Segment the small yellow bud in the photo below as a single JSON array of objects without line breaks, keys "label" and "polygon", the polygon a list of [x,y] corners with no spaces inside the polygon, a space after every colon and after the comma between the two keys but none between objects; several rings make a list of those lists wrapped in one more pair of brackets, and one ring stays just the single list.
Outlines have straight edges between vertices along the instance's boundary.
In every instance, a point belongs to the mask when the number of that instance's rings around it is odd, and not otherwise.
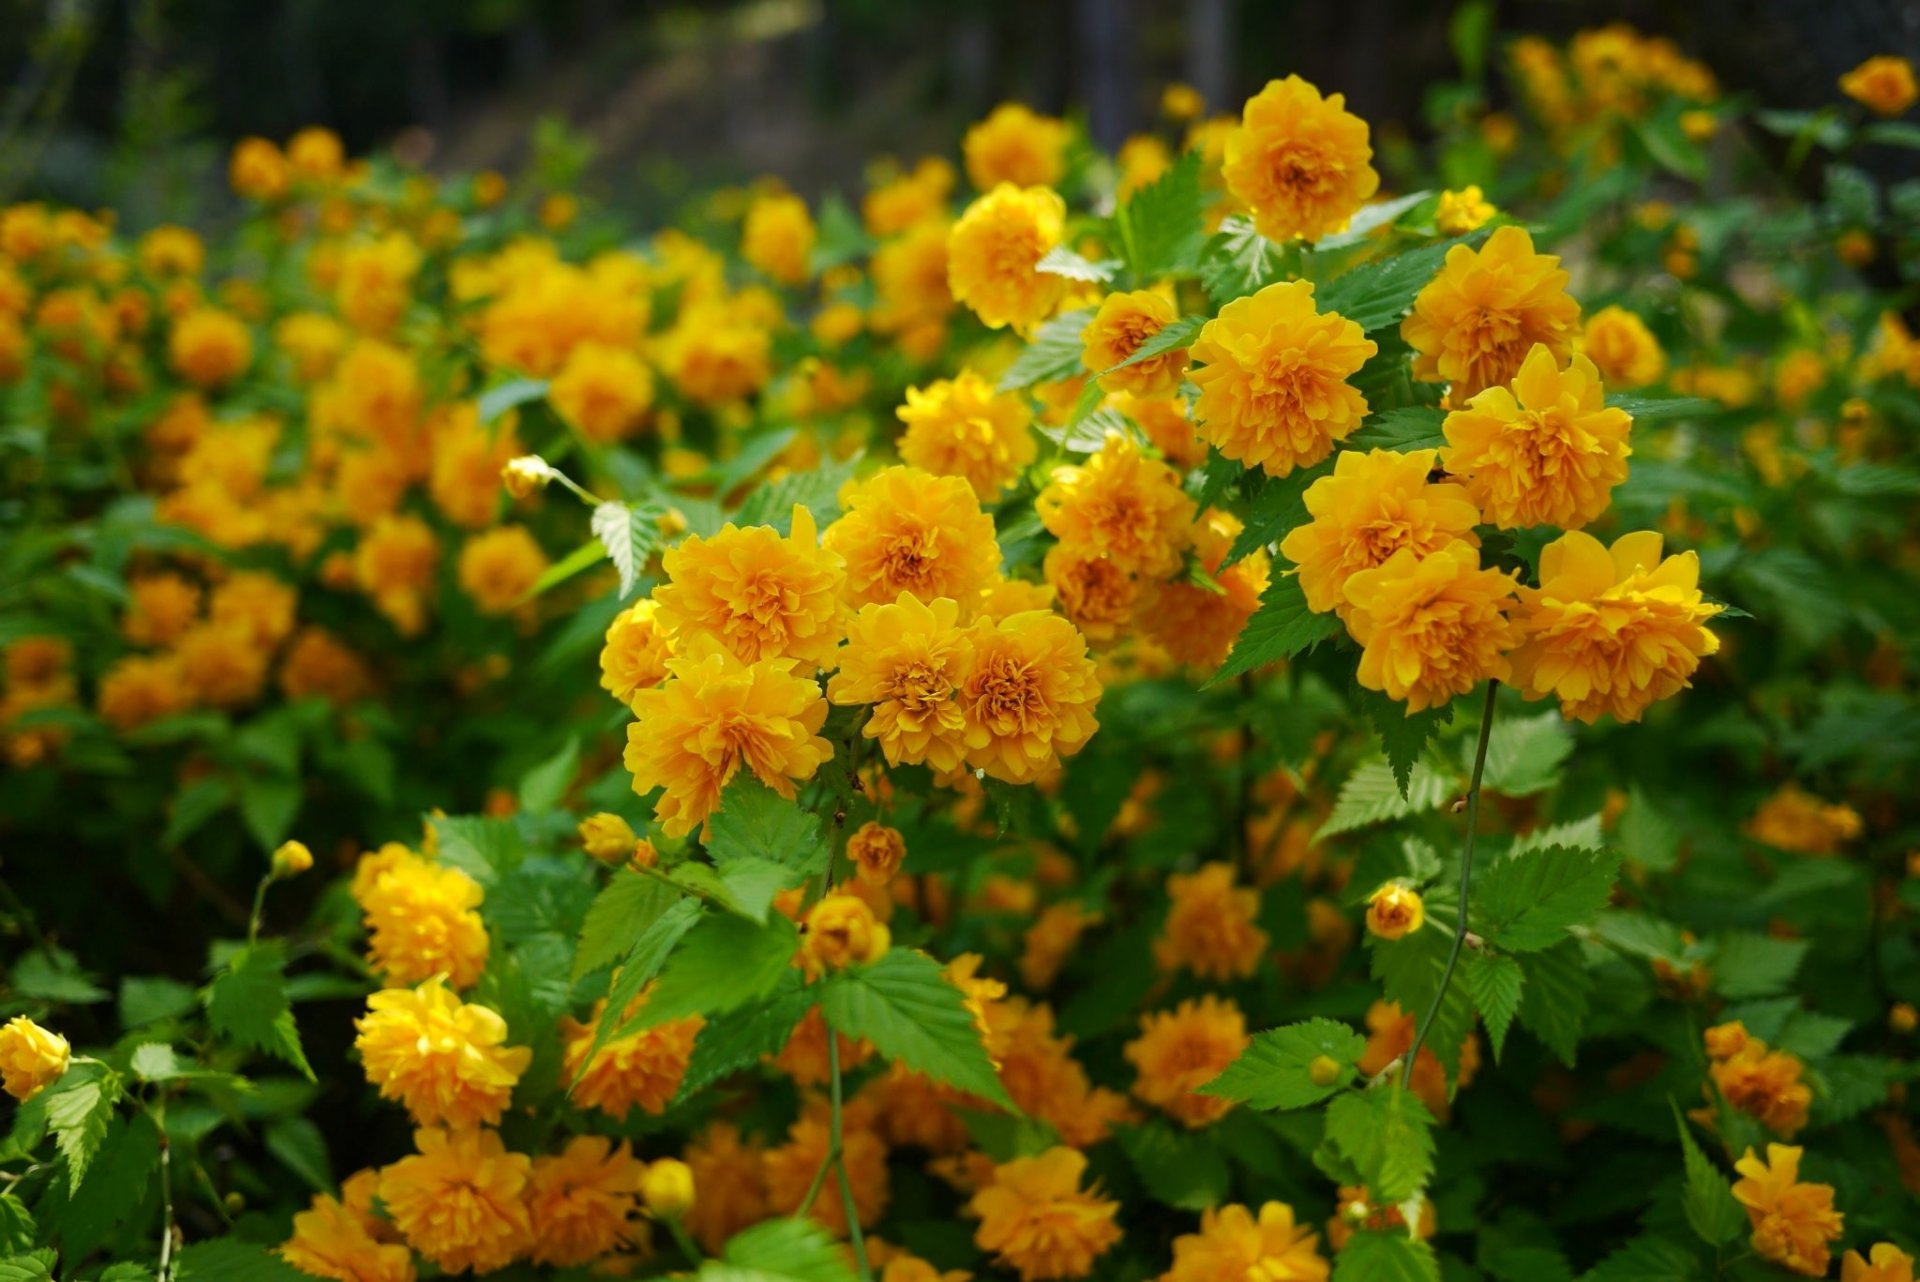
[{"label": "small yellow bud", "polygon": [[630,867],[637,869],[657,867],[659,860],[658,852],[650,839],[640,838],[634,842],[629,862]]},{"label": "small yellow bud", "polygon": [[1308,1075],[1313,1084],[1320,1087],[1332,1086],[1340,1077],[1342,1070],[1340,1063],[1330,1056],[1324,1054],[1313,1058],[1308,1067]]},{"label": "small yellow bud", "polygon": [[309,848],[303,843],[295,840],[284,841],[271,855],[271,875],[277,879],[290,878],[305,872],[313,866],[314,860]]},{"label": "small yellow bud", "polygon": [[555,469],[537,454],[512,458],[502,467],[501,476],[504,487],[511,496],[517,499],[526,497],[536,490],[544,488],[555,476]]},{"label": "small yellow bud", "polygon": [[693,1172],[685,1162],[670,1158],[662,1158],[650,1164],[642,1179],[642,1197],[647,1210],[658,1218],[677,1219],[685,1215],[694,1206],[695,1192]]},{"label": "small yellow bud", "polygon": [[661,534],[670,538],[682,533],[688,529],[688,520],[678,508],[669,507],[661,514],[656,523]]},{"label": "small yellow bud", "polygon": [[25,1016],[17,1016],[0,1028],[0,1079],[6,1092],[24,1103],[64,1075],[70,1060],[70,1047],[65,1038],[44,1028]]},{"label": "small yellow bud", "polygon": [[1396,882],[1388,882],[1376,889],[1368,898],[1367,925],[1371,932],[1385,940],[1398,940],[1420,928],[1424,922],[1424,906],[1420,895],[1412,889]]},{"label": "small yellow bud", "polygon": [[633,854],[638,837],[625,819],[609,811],[592,815],[580,822],[578,829],[585,852],[595,859],[611,865],[616,865]]},{"label": "small yellow bud", "polygon": [[1902,1034],[1912,1034],[1920,1025],[1920,1013],[1912,1002],[1895,1002],[1889,1013],[1889,1024],[1893,1031]]}]

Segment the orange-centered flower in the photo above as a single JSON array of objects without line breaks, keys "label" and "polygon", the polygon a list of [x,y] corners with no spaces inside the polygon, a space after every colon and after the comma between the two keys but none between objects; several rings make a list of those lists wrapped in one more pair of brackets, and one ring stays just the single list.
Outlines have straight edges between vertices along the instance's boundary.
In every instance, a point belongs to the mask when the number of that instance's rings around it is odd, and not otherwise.
[{"label": "orange-centered flower", "polygon": [[1343,94],[1322,95],[1315,86],[1295,75],[1271,82],[1245,104],[1240,124],[1226,138],[1222,174],[1230,192],[1250,210],[1258,233],[1277,242],[1302,237],[1312,241],[1345,228],[1353,215],[1379,188],[1379,176],[1370,163],[1372,155],[1367,122],[1346,111]]},{"label": "orange-centered flower", "polygon": [[1404,548],[1378,567],[1354,574],[1344,589],[1352,611],[1348,619],[1349,631],[1364,646],[1357,677],[1362,685],[1407,703],[1408,715],[1444,703],[1489,677],[1505,679],[1511,674],[1505,654],[1519,639],[1518,631],[1505,612],[1514,591],[1513,579],[1495,570],[1481,569],[1476,548],[1456,541],[1422,559]]},{"label": "orange-centered flower", "polygon": [[1517,226],[1498,228],[1480,250],[1458,244],[1448,251],[1442,271],[1420,291],[1400,331],[1415,351],[1414,372],[1417,377],[1451,384],[1454,404],[1461,404],[1485,390],[1509,382],[1535,344],[1544,344],[1556,360],[1567,357],[1578,329],[1579,305],[1565,291],[1570,275],[1559,267],[1559,258],[1535,253],[1530,234]]}]

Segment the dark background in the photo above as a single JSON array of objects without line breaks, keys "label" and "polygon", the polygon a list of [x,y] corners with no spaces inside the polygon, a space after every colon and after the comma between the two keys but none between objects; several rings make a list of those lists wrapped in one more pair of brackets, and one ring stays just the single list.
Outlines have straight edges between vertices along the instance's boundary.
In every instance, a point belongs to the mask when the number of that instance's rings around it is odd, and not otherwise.
[{"label": "dark background", "polygon": [[[963,125],[1010,97],[1050,110],[1083,109],[1095,139],[1108,146],[1154,121],[1160,87],[1182,79],[1203,90],[1212,111],[1233,110],[1269,77],[1299,71],[1381,128],[1417,131],[1423,91],[1458,72],[1446,35],[1452,4],[1414,0],[1014,0],[766,0],[697,4],[636,0],[0,0],[0,199],[31,195],[120,208],[132,225],[189,216],[218,190],[219,162],[231,140],[252,132],[278,139],[311,122],[336,128],[356,153],[396,144],[434,169],[517,168],[538,118],[559,116],[596,145],[592,179],[602,193],[637,199],[768,173],[806,192],[858,186],[863,165],[874,155],[952,154]],[[1831,102],[1837,76],[1873,52],[1920,52],[1920,4],[1909,0],[1576,0],[1524,3],[1495,3],[1495,29],[1559,36],[1617,19],[1673,38],[1730,84],[1780,108]]]}]

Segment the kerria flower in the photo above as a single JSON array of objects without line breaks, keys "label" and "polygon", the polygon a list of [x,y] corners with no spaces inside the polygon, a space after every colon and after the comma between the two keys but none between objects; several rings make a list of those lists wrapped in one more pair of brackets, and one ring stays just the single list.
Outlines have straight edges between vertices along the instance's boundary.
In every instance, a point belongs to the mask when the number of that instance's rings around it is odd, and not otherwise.
[{"label": "kerria flower", "polygon": [[1415,349],[1414,376],[1451,384],[1452,403],[1461,404],[1489,388],[1508,383],[1536,344],[1545,345],[1556,361],[1567,357],[1579,328],[1579,304],[1565,292],[1570,275],[1559,267],[1559,258],[1535,253],[1530,234],[1515,225],[1497,229],[1481,249],[1459,244],[1449,250],[1441,271],[1420,291],[1401,327],[1402,337]]},{"label": "kerria flower", "polygon": [[1343,94],[1322,95],[1315,86],[1295,75],[1270,82],[1245,104],[1239,126],[1226,136],[1222,175],[1230,192],[1251,212],[1256,230],[1265,238],[1283,242],[1299,236],[1313,241],[1345,228],[1355,212],[1379,190],[1379,176],[1370,163],[1372,156],[1367,122],[1346,111]]},{"label": "kerria flower", "polygon": [[1122,1233],[1116,1221],[1119,1204],[1080,1187],[1087,1160],[1082,1153],[1057,1146],[1041,1154],[995,1165],[992,1182],[974,1194],[967,1207],[980,1221],[973,1240],[978,1247],[993,1254],[998,1264],[1016,1271],[1024,1282],[1039,1282],[1086,1277],[1092,1272],[1095,1260],[1120,1241]]},{"label": "kerria flower", "polygon": [[1197,367],[1191,377],[1201,391],[1193,410],[1199,433],[1226,457],[1278,477],[1321,461],[1358,426],[1369,409],[1364,396],[1347,382],[1379,350],[1355,323],[1335,313],[1317,311],[1312,281],[1277,283],[1228,304],[1204,326],[1190,353]]},{"label": "kerria flower", "polygon": [[658,621],[658,605],[651,597],[641,599],[620,612],[609,625],[599,657],[602,687],[623,703],[629,703],[637,691],[657,685],[667,677],[667,662],[673,655],[672,643]]},{"label": "kerria flower", "polygon": [[465,989],[478,982],[489,954],[489,938],[478,909],[485,895],[480,885],[461,869],[437,865],[399,848],[398,856],[370,873],[363,890],[356,888],[369,934],[369,962],[389,986],[410,986],[442,974],[453,989]]},{"label": "kerria flower", "polygon": [[1790,780],[1761,805],[1745,826],[1746,835],[1779,849],[1819,857],[1828,857],[1840,853],[1846,843],[1858,837],[1865,828],[1860,814],[1848,805],[1825,803]]},{"label": "kerria flower", "polygon": [[376,1194],[410,1248],[449,1273],[495,1271],[526,1254],[532,1244],[532,1229],[524,1197],[532,1162],[525,1155],[508,1152],[497,1132],[425,1128],[415,1131],[416,1152],[380,1170]]},{"label": "kerria flower", "polygon": [[1846,95],[1882,116],[1891,117],[1903,114],[1920,98],[1920,87],[1917,83],[1913,64],[1903,56],[1879,55],[1867,59],[1839,79],[1839,86]]},{"label": "kerria flower", "polygon": [[1753,1117],[1783,1139],[1789,1139],[1807,1124],[1812,1095],[1811,1088],[1801,1079],[1804,1066],[1799,1058],[1787,1052],[1772,1050],[1761,1039],[1744,1036],[1744,1029],[1736,1023],[1742,1034],[1729,1054],[1713,1055],[1716,1045],[1710,1029],[1707,1041],[1710,1058],[1709,1073],[1713,1086],[1732,1108]]},{"label": "kerria flower", "polygon": [[667,580],[653,591],[656,624],[684,648],[696,637],[709,636],[744,664],[781,659],[797,660],[809,672],[827,662],[841,638],[843,618],[840,594],[844,581],[844,561],[833,549],[821,547],[816,524],[806,507],[794,505],[790,535],[784,537],[768,526],[737,527],[730,523],[709,540],[693,535],[664,555],[662,563]]},{"label": "kerria flower", "polygon": [[457,580],[482,615],[496,616],[510,613],[528,596],[549,562],[545,554],[524,526],[503,525],[469,538],[458,559]]},{"label": "kerria flower", "polygon": [[654,378],[651,370],[634,351],[596,342],[582,342],[574,348],[550,386],[547,399],[564,423],[595,443],[610,443],[630,436],[654,401]]},{"label": "kerria flower", "polygon": [[[678,1091],[685,1074],[695,1038],[706,1021],[698,1014],[666,1021],[622,1035],[611,1035],[598,1050],[593,1049],[603,1022],[609,1018],[605,999],[596,1002],[590,1020],[584,1024],[565,1016],[560,1022],[564,1076],[573,1083],[569,1095],[579,1106],[597,1109],[622,1122],[635,1106],[654,1116],[663,1113]],[[636,1018],[651,995],[651,983],[621,1013],[620,1022]]]},{"label": "kerria flower", "polygon": [[1607,306],[1587,318],[1577,345],[1579,350],[1592,361],[1604,382],[1617,390],[1637,389],[1658,381],[1666,371],[1666,356],[1657,339],[1638,315],[1619,306]]},{"label": "kerria flower", "polygon": [[963,370],[953,378],[906,389],[906,401],[895,413],[906,429],[896,444],[901,458],[907,465],[938,476],[956,476],[966,480],[981,503],[995,501],[1036,457],[1037,447],[1031,428],[1031,412],[1022,396],[996,392],[991,382],[972,370]]},{"label": "kerria flower", "polygon": [[1145,454],[1126,437],[1112,435],[1082,465],[1056,467],[1046,488],[1036,497],[1035,506],[1047,530],[1062,542],[1102,553],[1124,571],[1152,576],[1172,572],[1188,539],[1195,508],[1172,468]]},{"label": "kerria flower", "polygon": [[900,830],[869,820],[848,837],[847,854],[861,880],[873,885],[887,885],[900,870],[908,852]]},{"label": "kerria flower", "polygon": [[1211,588],[1180,577],[1148,583],[1142,593],[1137,618],[1141,629],[1173,659],[1203,673],[1219,668],[1260,603],[1270,581],[1270,559],[1265,549],[1255,549],[1227,568],[1220,568],[1243,530],[1240,520],[1228,513],[1212,508],[1191,528],[1195,558],[1215,585]]},{"label": "kerria flower", "polygon": [[845,596],[854,607],[895,602],[903,591],[929,604],[941,596],[964,602],[999,577],[1000,555],[992,518],[983,511],[969,483],[955,476],[936,476],[914,467],[888,467],[862,482],[851,483],[842,491],[842,515],[825,531],[824,546],[845,559]]},{"label": "kerria flower", "polygon": [[1869,1258],[1864,1258],[1856,1251],[1848,1251],[1842,1261],[1841,1282],[1913,1282],[1915,1258],[1891,1243],[1884,1242],[1872,1246]]},{"label": "kerria flower", "polygon": [[774,281],[786,285],[803,285],[812,275],[811,261],[817,238],[817,229],[804,201],[790,193],[771,193],[756,197],[748,210],[743,225],[741,256],[751,265]]},{"label": "kerria flower", "polygon": [[292,1223],[292,1235],[276,1249],[282,1260],[310,1276],[348,1282],[414,1282],[417,1275],[411,1252],[406,1246],[382,1242],[373,1235],[362,1216],[329,1195],[315,1195],[308,1210],[295,1214]]},{"label": "kerria flower", "polygon": [[1067,1145],[1084,1148],[1108,1139],[1115,1124],[1133,1120],[1133,1112],[1124,1095],[1092,1084],[1083,1065],[1072,1054],[1073,1038],[1056,1034],[1052,1009],[1044,1003],[1031,1004],[1017,997],[987,1007],[991,1029],[987,1045],[1007,1092],[1021,1110],[1053,1127]]},{"label": "kerria flower", "polygon": [[1317,612],[1334,611],[1344,619],[1352,609],[1343,592],[1353,574],[1379,566],[1402,548],[1422,557],[1457,540],[1479,546],[1472,528],[1480,522],[1480,512],[1460,485],[1429,480],[1437,462],[1437,450],[1398,452],[1377,449],[1368,452],[1346,451],[1338,455],[1333,473],[1312,483],[1303,498],[1312,520],[1295,527],[1278,546],[1281,553],[1297,564],[1299,581],[1309,607]]},{"label": "kerria flower", "polygon": [[817,978],[826,971],[867,964],[883,956],[889,949],[891,941],[889,928],[876,918],[872,908],[857,894],[842,890],[824,895],[808,912],[803,927],[801,962],[809,979]]},{"label": "kerria flower", "polygon": [[1498,214],[1498,209],[1485,199],[1482,189],[1476,185],[1469,185],[1460,190],[1446,190],[1441,193],[1434,216],[1436,228],[1446,236],[1460,236],[1476,230]]},{"label": "kerria flower", "polygon": [[1189,359],[1186,347],[1176,348],[1120,368],[1113,368],[1133,357],[1143,345],[1179,316],[1172,299],[1153,290],[1108,294],[1082,333],[1084,366],[1090,373],[1098,375],[1101,388],[1110,393],[1125,393],[1142,398],[1170,397],[1177,393],[1185,377]]},{"label": "kerria flower", "polygon": [[1383,939],[1398,940],[1421,928],[1425,919],[1424,902],[1417,891],[1397,882],[1388,882],[1375,889],[1367,898],[1366,924],[1370,932]]},{"label": "kerria flower", "polygon": [[13,1017],[0,1031],[0,1079],[7,1094],[22,1102],[30,1100],[65,1074],[70,1061],[70,1045],[65,1038],[42,1027],[25,1015]]},{"label": "kerria flower", "polygon": [[1442,464],[1462,482],[1487,519],[1506,530],[1544,524],[1577,530],[1606,512],[1612,491],[1627,478],[1632,419],[1625,411],[1607,406],[1597,370],[1588,358],[1575,354],[1564,371],[1546,345],[1534,345],[1509,388],[1493,386],[1473,397],[1464,408],[1447,414],[1443,427],[1448,444],[1439,451]]},{"label": "kerria flower", "polygon": [[534,1158],[526,1198],[535,1239],[529,1259],[535,1265],[582,1266],[614,1251],[647,1239],[647,1225],[637,1217],[637,1197],[647,1165],[634,1158],[627,1143],[615,1144],[605,1136],[572,1137],[560,1154]]},{"label": "kerria flower", "polygon": [[1749,1147],[1734,1168],[1743,1177],[1732,1186],[1733,1197],[1746,1209],[1752,1227],[1751,1246],[1758,1255],[1795,1273],[1811,1277],[1825,1277],[1830,1259],[1830,1243],[1842,1236],[1844,1216],[1833,1208],[1834,1190],[1830,1185],[1799,1182],[1798,1173],[1803,1148],[1769,1143],[1765,1162]]},{"label": "kerria flower", "polygon": [[1209,995],[1197,1000],[1183,1000],[1173,1011],[1152,1012],[1140,1017],[1141,1035],[1125,1045],[1123,1055],[1136,1071],[1133,1094],[1191,1129],[1215,1123],[1232,1108],[1232,1100],[1198,1094],[1197,1089],[1215,1078],[1237,1059],[1250,1042],[1241,1010],[1230,1000]]},{"label": "kerria flower", "polygon": [[990,328],[1012,327],[1023,335],[1047,317],[1064,295],[1068,281],[1064,277],[1036,270],[1041,259],[1061,242],[1065,225],[1065,203],[1058,194],[1044,186],[1022,188],[1003,182],[971,204],[948,235],[948,284],[954,299],[970,308]]},{"label": "kerria flower", "polygon": [[654,814],[666,836],[681,837],[701,826],[718,807],[723,789],[743,766],[785,798],[795,796],[795,782],[811,778],[821,763],[833,757],[833,745],[818,735],[829,709],[814,678],[796,673],[802,662],[791,657],[745,664],[711,636],[700,635],[691,651],[667,662],[670,678],[663,686],[636,692],[630,701],[637,720],[629,725],[624,764],[633,775],[633,791],[643,796],[657,788],[665,789]]},{"label": "kerria flower", "polygon": [[927,604],[903,590],[892,604],[864,604],[848,626],[847,644],[839,654],[840,669],[826,684],[827,698],[836,705],[871,705],[863,730],[864,737],[878,741],[889,765],[926,763],[944,774],[959,768],[965,744],[965,716],[955,695],[972,661],[969,634],[957,625],[958,605],[944,596]]},{"label": "kerria flower", "polygon": [[1084,639],[1066,619],[1050,613],[1036,611],[1016,614],[999,621],[978,620],[968,632],[973,656],[957,693],[965,720],[965,762],[1004,782],[1025,784],[1049,772],[1062,758],[1077,753],[1094,734],[1101,685]]},{"label": "kerria flower", "polygon": [[[785,1144],[764,1153],[763,1168],[769,1206],[778,1214],[788,1215],[804,1210],[809,1218],[839,1238],[848,1233],[845,1200],[833,1179],[820,1185],[811,1205],[802,1205],[809,1189],[814,1186],[814,1176],[829,1153],[832,1138],[829,1118],[816,1095],[789,1129]],[[869,1229],[884,1214],[891,1197],[887,1147],[874,1128],[872,1115],[855,1106],[843,1115],[840,1167],[847,1180],[859,1225]]]},{"label": "kerria flower", "polygon": [[1203,1210],[1198,1233],[1175,1237],[1171,1267],[1157,1282],[1327,1282],[1331,1266],[1318,1252],[1318,1234],[1296,1221],[1292,1207],[1280,1202],[1267,1202],[1256,1215],[1245,1205],[1231,1205]]},{"label": "kerria flower", "polygon": [[358,1035],[355,1044],[370,1083],[376,1085],[382,1098],[401,1101],[417,1124],[462,1127],[497,1124],[517,1082],[532,1060],[532,1048],[504,1046],[509,1031],[503,1017],[487,1007],[463,1002],[435,978],[414,989],[388,989],[369,996],[368,1014],[355,1022]]},{"label": "kerria flower", "polygon": [[964,162],[970,185],[983,192],[1005,182],[1024,187],[1046,187],[1057,183],[1064,172],[1064,150],[1071,132],[1067,123],[1057,118],[1039,115],[1020,103],[1004,103],[966,131],[962,144]]},{"label": "kerria flower", "polygon": [[[1469,1031],[1461,1040],[1457,1061],[1458,1074],[1451,1080],[1430,1042],[1423,1044],[1406,1084],[1442,1124],[1451,1117],[1451,1102],[1456,1090],[1464,1090],[1475,1078],[1480,1060],[1478,1035]],[[1373,1078],[1404,1057],[1412,1047],[1416,1029],[1415,1016],[1403,1012],[1396,1002],[1374,1001],[1365,1017],[1369,1033],[1367,1044],[1355,1066],[1365,1078]]]},{"label": "kerria flower", "polygon": [[1480,569],[1477,549],[1457,540],[1423,558],[1403,548],[1378,567],[1350,576],[1343,590],[1352,609],[1347,621],[1350,633],[1364,648],[1356,674],[1361,685],[1406,703],[1408,715],[1445,703],[1489,677],[1505,680],[1511,675],[1506,653],[1521,639],[1518,629],[1505,612],[1514,591],[1514,580],[1498,571]]},{"label": "kerria flower", "polygon": [[1122,564],[1108,556],[1100,547],[1076,542],[1061,542],[1049,550],[1041,568],[1048,585],[1052,587],[1060,609],[1089,642],[1101,643],[1113,641],[1122,633],[1134,613],[1142,586]]},{"label": "kerria flower", "polygon": [[688,1144],[683,1157],[692,1171],[699,1195],[683,1220],[688,1231],[711,1254],[718,1254],[726,1240],[742,1229],[765,1219],[769,1212],[762,1147],[758,1141],[744,1138],[738,1127],[727,1121],[712,1121]]},{"label": "kerria flower", "polygon": [[1169,874],[1166,889],[1171,904],[1161,935],[1154,942],[1155,961],[1163,972],[1184,968],[1200,979],[1219,981],[1252,976],[1265,952],[1270,936],[1256,925],[1261,904],[1258,890],[1237,885],[1234,866],[1223,861],[1204,864],[1192,874]]},{"label": "kerria flower", "polygon": [[1718,638],[1704,625],[1724,608],[1705,601],[1698,587],[1698,557],[1691,551],[1661,559],[1662,536],[1652,531],[1631,532],[1607,548],[1591,536],[1575,530],[1547,545],[1540,557],[1540,588],[1520,587],[1516,616],[1523,643],[1510,655],[1513,683],[1530,698],[1558,697],[1565,715],[1590,724],[1608,712],[1621,722],[1637,722],[1650,704],[1687,688],[1702,658],[1718,651]]}]

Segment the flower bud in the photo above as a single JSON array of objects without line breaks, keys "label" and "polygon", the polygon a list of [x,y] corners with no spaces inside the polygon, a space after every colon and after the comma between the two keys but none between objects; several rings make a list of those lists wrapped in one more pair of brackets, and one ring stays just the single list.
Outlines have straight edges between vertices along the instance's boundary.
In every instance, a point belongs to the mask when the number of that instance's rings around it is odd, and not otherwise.
[{"label": "flower bud", "polygon": [[677,1159],[663,1158],[651,1163],[643,1176],[641,1193],[644,1203],[649,1212],[658,1218],[677,1219],[685,1215],[694,1206],[695,1192],[693,1171],[686,1163]]},{"label": "flower bud", "polygon": [[1394,881],[1382,885],[1369,896],[1366,918],[1369,931],[1386,940],[1398,940],[1421,927],[1424,922],[1424,906],[1420,895],[1412,889]]},{"label": "flower bud", "polygon": [[1313,1084],[1322,1088],[1331,1086],[1339,1079],[1342,1070],[1339,1062],[1332,1057],[1324,1054],[1313,1058],[1308,1067],[1308,1075]]},{"label": "flower bud", "polygon": [[0,1029],[0,1079],[6,1092],[22,1102],[31,1099],[64,1074],[70,1061],[70,1047],[66,1039],[40,1026],[25,1016],[17,1016]]},{"label": "flower bud", "polygon": [[578,829],[585,852],[596,860],[615,866],[632,855],[638,836],[625,819],[613,813],[603,812],[592,815],[580,822]]},{"label": "flower bud", "polygon": [[524,498],[536,490],[544,488],[555,476],[555,469],[537,454],[512,458],[502,467],[501,476],[504,487],[513,498]]},{"label": "flower bud", "polygon": [[275,849],[271,856],[271,876],[276,879],[292,878],[312,868],[314,860],[310,850],[304,843],[294,840],[287,840]]}]

